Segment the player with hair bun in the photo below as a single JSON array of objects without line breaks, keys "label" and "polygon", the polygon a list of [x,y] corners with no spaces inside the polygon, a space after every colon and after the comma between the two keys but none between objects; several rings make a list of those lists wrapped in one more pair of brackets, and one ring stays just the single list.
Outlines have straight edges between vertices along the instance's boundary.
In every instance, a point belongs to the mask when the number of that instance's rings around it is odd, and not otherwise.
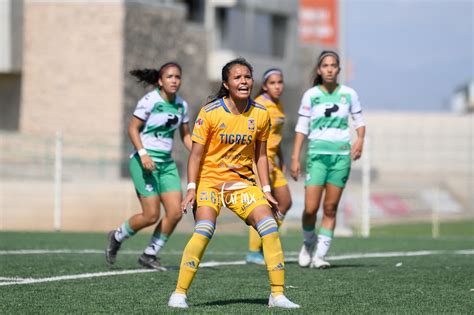
[{"label": "player with hair bun", "polygon": [[153,69],[139,69],[130,71],[130,74],[137,78],[137,82],[141,83],[145,86],[151,85],[157,87],[139,100],[128,127],[128,135],[135,149],[130,158],[130,171],[137,195],[142,208],[142,213],[135,214],[116,229],[108,233],[108,242],[106,250],[106,262],[111,265],[115,263],[118,250],[126,239],[134,235],[143,228],[153,225],[160,219],[160,202],[164,207],[166,216],[157,224],[148,246],[138,260],[139,264],[145,267],[158,270],[163,270],[157,255],[166,243],[182,216],[180,205],[182,198],[181,183],[176,164],[171,157],[174,132],[179,129],[184,146],[190,151],[192,143],[189,128],[188,103],[176,94],[180,88],[182,71],[180,65],[175,62],[169,62],[162,65],[159,70]]}]

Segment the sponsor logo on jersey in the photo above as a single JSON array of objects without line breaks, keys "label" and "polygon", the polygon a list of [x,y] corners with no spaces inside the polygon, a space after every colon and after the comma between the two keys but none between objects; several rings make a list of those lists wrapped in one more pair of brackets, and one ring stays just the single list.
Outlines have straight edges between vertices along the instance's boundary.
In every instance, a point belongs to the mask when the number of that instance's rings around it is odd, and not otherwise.
[{"label": "sponsor logo on jersey", "polygon": [[253,118],[249,118],[248,121],[248,130],[250,131],[254,131],[255,129],[255,119]]},{"label": "sponsor logo on jersey", "polygon": [[346,104],[347,102],[346,96],[345,95],[341,95],[341,99],[340,97],[341,101],[341,104]]},{"label": "sponsor logo on jersey", "polygon": [[221,129],[227,128],[226,127],[226,126],[224,122],[222,122],[219,127]]},{"label": "sponsor logo on jersey", "polygon": [[229,134],[221,133],[220,135],[219,133],[220,142],[224,144],[239,144],[248,145],[252,143],[252,135],[244,134]]},{"label": "sponsor logo on jersey", "polygon": [[196,120],[196,126],[199,127],[204,123],[204,120],[202,118],[198,117]]}]

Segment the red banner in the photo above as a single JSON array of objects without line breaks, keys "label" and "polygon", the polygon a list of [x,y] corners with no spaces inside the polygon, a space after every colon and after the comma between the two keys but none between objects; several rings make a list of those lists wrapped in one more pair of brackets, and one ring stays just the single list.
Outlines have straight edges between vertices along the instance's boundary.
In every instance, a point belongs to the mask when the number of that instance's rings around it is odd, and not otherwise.
[{"label": "red banner", "polygon": [[338,34],[339,30],[338,25],[338,0],[300,0],[299,15],[299,35],[300,41],[306,44],[319,44],[327,46],[336,47],[338,46]]}]

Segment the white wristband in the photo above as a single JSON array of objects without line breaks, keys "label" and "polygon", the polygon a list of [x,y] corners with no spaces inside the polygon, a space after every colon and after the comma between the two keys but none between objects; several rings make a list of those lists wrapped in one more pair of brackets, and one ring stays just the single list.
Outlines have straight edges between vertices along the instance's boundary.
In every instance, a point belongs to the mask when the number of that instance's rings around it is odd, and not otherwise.
[{"label": "white wristband", "polygon": [[143,156],[148,154],[147,153],[146,149],[143,148],[139,150],[138,151],[139,156]]},{"label": "white wristband", "polygon": [[188,183],[187,188],[187,190],[194,189],[196,189],[196,183],[192,182],[190,183]]},{"label": "white wristband", "polygon": [[262,187],[262,190],[264,193],[271,192],[271,188],[270,185],[266,185]]}]

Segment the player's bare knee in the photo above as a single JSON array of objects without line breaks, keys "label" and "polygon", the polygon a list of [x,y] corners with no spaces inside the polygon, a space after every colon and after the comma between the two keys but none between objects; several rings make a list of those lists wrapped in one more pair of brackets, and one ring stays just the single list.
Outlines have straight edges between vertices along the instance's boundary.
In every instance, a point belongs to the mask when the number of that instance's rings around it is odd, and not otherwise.
[{"label": "player's bare knee", "polygon": [[158,219],[159,221],[160,215],[158,211],[157,213],[153,213],[144,215],[144,219],[147,224],[150,225],[157,223]]},{"label": "player's bare knee", "polygon": [[183,215],[181,211],[175,211],[175,212],[167,214],[168,219],[173,222],[176,223],[177,223],[181,220]]},{"label": "player's bare knee", "polygon": [[305,207],[304,210],[304,214],[307,215],[312,216],[316,214],[318,209],[319,208],[313,207]]},{"label": "player's bare knee", "polygon": [[337,204],[331,203],[324,203],[323,207],[324,211],[324,215],[332,218],[336,216],[337,208]]}]

